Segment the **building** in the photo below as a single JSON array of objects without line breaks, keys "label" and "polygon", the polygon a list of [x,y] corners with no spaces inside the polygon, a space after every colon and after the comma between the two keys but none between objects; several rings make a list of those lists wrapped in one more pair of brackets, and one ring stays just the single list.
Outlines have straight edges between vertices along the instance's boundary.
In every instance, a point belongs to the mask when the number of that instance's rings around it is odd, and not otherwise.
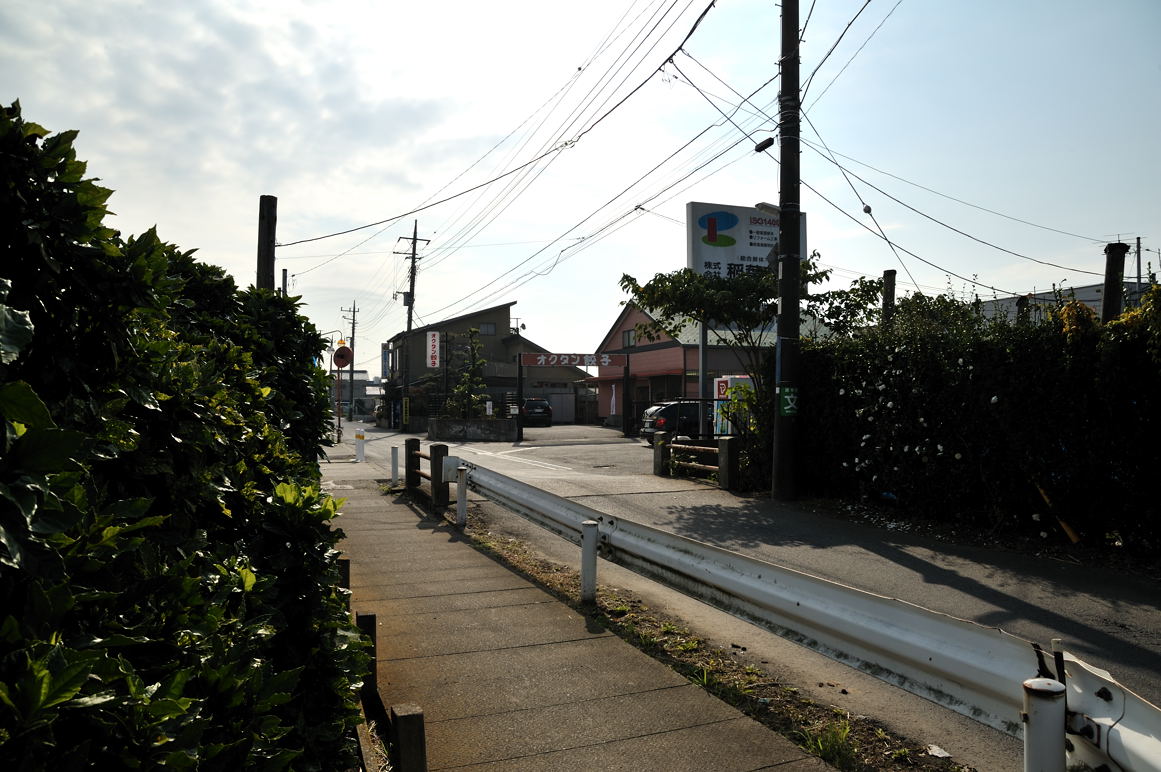
[{"label": "building", "polygon": [[[384,406],[382,418],[384,425],[400,427],[403,419],[403,384],[407,384],[409,430],[422,431],[428,417],[440,415],[447,395],[457,382],[459,370],[466,360],[470,329],[477,329],[484,366],[483,377],[495,414],[504,414],[515,405],[519,376],[518,358],[521,353],[550,353],[546,349],[522,336],[522,328],[512,327],[510,313],[515,301],[396,334],[382,346]],[[526,368],[523,386],[524,396],[540,396],[549,399],[555,423],[567,423],[595,419],[595,407],[588,407],[586,403],[595,401],[586,370],[570,366]],[[429,333],[438,333],[439,367],[430,367]]]},{"label": "building", "polygon": [[[1026,295],[999,298],[981,301],[981,311],[988,317],[1004,316],[1013,321],[1017,319],[1019,306],[1026,297],[1029,319],[1034,321],[1046,318],[1049,311],[1056,307],[1058,296],[1066,302],[1074,298],[1093,309],[1099,319],[1102,315],[1104,287],[1102,283],[1069,288],[1030,293]],[[1148,282],[1124,281],[1122,285],[1122,309],[1133,308],[1140,304],[1141,297],[1147,292],[1150,286]]]},{"label": "building", "polygon": [[[598,416],[609,424],[619,425],[626,408],[635,420],[645,408],[655,403],[699,396],[699,326],[690,324],[676,337],[663,333],[654,341],[639,338],[637,326],[655,321],[653,315],[631,304],[626,304],[597,349],[599,353],[628,354],[628,401],[625,392],[625,371],[618,367],[601,367],[595,381],[598,385]],[[709,334],[706,350],[706,376],[711,388],[714,377],[744,374],[747,368],[737,349],[721,343],[721,337],[729,332]],[[772,350],[775,336],[772,331],[762,335]]]},{"label": "building", "polygon": [[332,406],[338,405],[341,409],[344,420],[352,416],[357,418],[373,416],[382,390],[371,378],[367,370],[345,368],[340,371],[332,368],[330,372],[332,378],[330,390],[330,401]]}]

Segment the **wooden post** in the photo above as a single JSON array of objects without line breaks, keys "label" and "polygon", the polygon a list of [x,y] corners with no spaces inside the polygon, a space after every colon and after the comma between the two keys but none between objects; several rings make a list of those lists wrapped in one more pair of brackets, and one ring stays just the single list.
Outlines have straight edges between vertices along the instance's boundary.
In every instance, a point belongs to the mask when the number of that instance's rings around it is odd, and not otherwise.
[{"label": "wooden post", "polygon": [[1124,261],[1129,249],[1129,245],[1121,242],[1107,244],[1104,251],[1106,256],[1106,264],[1102,297],[1101,323],[1106,323],[1118,317],[1121,313],[1123,307],[1122,298],[1122,289],[1124,269]]},{"label": "wooden post", "polygon": [[419,467],[421,460],[418,455],[420,450],[420,440],[417,438],[406,438],[404,444],[405,468],[405,488],[417,488],[420,484]]},{"label": "wooden post", "polygon": [[443,478],[443,462],[448,454],[448,446],[443,443],[430,446],[431,481],[432,491],[432,502],[435,507],[447,507],[450,499],[449,482]]},{"label": "wooden post", "polygon": [[719,488],[732,491],[737,489],[739,485],[739,444],[736,437],[723,437],[719,439],[718,452],[718,472]]},{"label": "wooden post", "polygon": [[392,761],[394,772],[427,772],[426,746],[423,711],[419,706],[411,704],[401,704],[390,707],[390,743],[395,755]]},{"label": "wooden post", "polygon": [[257,254],[257,269],[256,288],[261,289],[275,290],[275,252],[277,209],[277,197],[269,195],[261,195],[260,202]]}]

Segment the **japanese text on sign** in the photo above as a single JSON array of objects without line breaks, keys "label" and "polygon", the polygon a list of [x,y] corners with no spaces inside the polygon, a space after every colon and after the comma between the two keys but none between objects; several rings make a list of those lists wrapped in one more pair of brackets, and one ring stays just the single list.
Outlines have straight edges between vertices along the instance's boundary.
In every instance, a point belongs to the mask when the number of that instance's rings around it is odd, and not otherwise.
[{"label": "japanese text on sign", "polygon": [[605,353],[589,354],[521,353],[520,358],[520,364],[526,366],[569,366],[586,367],[609,366],[625,366],[627,362],[627,356],[623,354],[609,354]]},{"label": "japanese text on sign", "polygon": [[426,349],[427,367],[430,369],[438,369],[440,366],[440,334],[436,331],[427,332],[427,342]]}]

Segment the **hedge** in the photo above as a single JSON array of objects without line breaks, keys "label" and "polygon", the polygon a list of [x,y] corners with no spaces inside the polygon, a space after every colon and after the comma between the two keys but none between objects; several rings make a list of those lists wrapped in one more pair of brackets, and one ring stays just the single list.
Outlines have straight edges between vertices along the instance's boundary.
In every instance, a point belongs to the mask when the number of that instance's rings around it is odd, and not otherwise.
[{"label": "hedge", "polygon": [[161,241],[153,230],[128,240],[104,225],[109,192],[88,178],[72,147],[75,131],[55,134],[23,119],[17,103],[0,111],[0,352],[0,415],[5,423],[0,456],[0,755],[12,770],[164,767],[210,769],[335,769],[353,766],[357,684],[367,662],[363,642],[349,620],[336,566],[336,502],[320,492],[318,459],[327,423],[326,375],[314,363],[325,342],[291,299],[253,288],[240,291],[226,274]]},{"label": "hedge", "polygon": [[1038,322],[986,318],[979,307],[944,297],[913,296],[900,301],[893,321],[851,337],[808,342],[804,349],[799,464],[806,489],[817,495],[867,497],[896,504],[912,514],[966,525],[987,532],[1078,537],[1089,543],[1125,545],[1144,550],[1161,542],[1160,500],[1150,483],[1161,455],[1161,288],[1153,285],[1139,306],[1102,326],[1087,305],[1061,298],[1054,312]]}]

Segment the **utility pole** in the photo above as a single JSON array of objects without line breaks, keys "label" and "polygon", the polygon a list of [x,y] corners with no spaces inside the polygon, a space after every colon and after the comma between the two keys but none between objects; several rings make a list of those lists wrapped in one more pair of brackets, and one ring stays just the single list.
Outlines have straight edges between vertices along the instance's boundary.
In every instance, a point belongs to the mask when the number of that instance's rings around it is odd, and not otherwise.
[{"label": "utility pole", "polygon": [[358,309],[355,301],[353,299],[351,309],[341,308],[341,312],[350,312],[351,332],[349,346],[352,352],[351,362],[349,368],[349,384],[348,421],[353,421],[354,390],[355,350],[355,343],[356,321]]},{"label": "utility pole", "polygon": [[776,345],[776,407],[774,424],[772,496],[785,501],[796,498],[795,451],[795,433],[799,401],[800,303],[800,262],[801,258],[800,209],[800,125],[799,0],[782,0],[780,71],[781,72],[779,145],[780,149],[780,209],[779,302]]},{"label": "utility pole", "polygon": [[277,197],[269,195],[261,195],[260,201],[257,254],[257,267],[256,288],[261,289],[275,290],[275,251],[277,212]]},{"label": "utility pole", "polygon": [[[408,239],[404,236],[399,239],[410,241],[409,291],[404,294],[404,303],[407,308],[407,322],[402,351],[403,360],[402,369],[403,374],[402,397],[404,402],[402,431],[409,431],[410,414],[409,405],[410,359],[410,335],[413,325],[413,319],[415,296],[415,288],[417,269],[417,242],[422,241],[429,243],[430,239],[419,239],[417,235],[417,219],[413,223],[413,236]],[[408,254],[396,250],[395,254]]]}]

